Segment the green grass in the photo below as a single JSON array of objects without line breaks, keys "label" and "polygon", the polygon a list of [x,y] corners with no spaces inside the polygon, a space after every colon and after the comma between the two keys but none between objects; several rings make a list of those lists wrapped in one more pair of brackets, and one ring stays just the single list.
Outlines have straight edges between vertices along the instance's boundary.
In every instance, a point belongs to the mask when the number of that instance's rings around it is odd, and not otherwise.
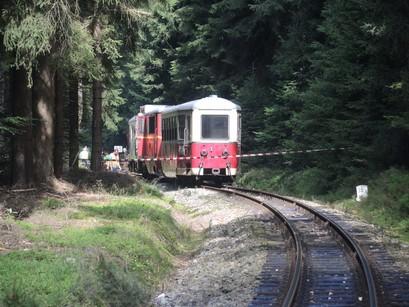
[{"label": "green grass", "polygon": [[361,203],[351,200],[336,202],[335,206],[344,210],[344,211],[351,212],[362,217],[369,222],[379,226],[393,235],[397,236],[404,241],[409,242],[409,172],[396,169],[391,169],[382,173],[375,179],[369,182],[369,193],[368,199]]},{"label": "green grass", "polygon": [[161,197],[163,196],[162,192],[155,186],[144,182],[145,181],[139,181],[131,185],[123,187],[117,186],[119,185],[113,184],[112,186],[104,188],[98,187],[97,186],[97,190],[101,191],[101,189],[108,193],[109,193],[113,195],[125,196],[129,196],[141,194],[144,194],[160,198]]},{"label": "green grass", "polygon": [[75,283],[79,277],[79,272],[70,264],[65,261],[64,258],[48,251],[23,251],[9,253],[0,257],[0,306],[61,306],[73,300],[74,296],[71,290]]},{"label": "green grass", "polygon": [[[172,269],[174,256],[193,249],[197,241],[190,232],[176,224],[169,211],[158,204],[163,200],[155,198],[136,199],[132,197],[114,197],[110,202],[102,204],[89,202],[80,204],[77,212],[70,216],[86,226],[88,220],[93,227],[78,227],[76,223],[57,229],[24,221],[16,222],[38,250],[34,252],[18,252],[0,256],[0,293],[6,293],[0,299],[0,306],[8,304],[11,299],[23,306],[56,306],[60,305],[109,306],[144,305],[152,288],[160,282]],[[30,275],[27,279],[25,271]],[[41,284],[36,280],[41,279]]]},{"label": "green grass", "polygon": [[65,206],[64,202],[58,199],[54,198],[46,198],[42,201],[42,205],[44,208],[51,209],[57,209]]},{"label": "green grass", "polygon": [[147,217],[148,219],[153,221],[166,220],[167,225],[172,223],[170,219],[169,211],[151,202],[152,201],[134,199],[130,198],[121,198],[106,205],[101,206],[96,204],[91,204],[80,206],[81,211],[82,211],[89,216],[94,216],[107,219],[115,219],[132,220],[139,219],[143,217]]}]

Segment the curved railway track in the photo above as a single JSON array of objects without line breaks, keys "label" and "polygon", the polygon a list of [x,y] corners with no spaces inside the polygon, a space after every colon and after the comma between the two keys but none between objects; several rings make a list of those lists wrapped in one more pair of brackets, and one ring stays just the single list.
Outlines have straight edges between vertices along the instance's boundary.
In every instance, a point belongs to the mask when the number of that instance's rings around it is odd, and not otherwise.
[{"label": "curved railway track", "polygon": [[[233,194],[243,197],[262,205],[275,214],[285,227],[285,231],[291,239],[290,265],[288,277],[280,281],[286,285],[277,285],[275,262],[283,259],[275,259],[273,254],[268,258],[253,300],[249,306],[367,306],[374,307],[379,305],[376,284],[367,257],[362,249],[347,231],[331,218],[304,204],[279,195],[264,192],[232,187],[219,188],[203,186],[205,188]],[[287,289],[286,291],[278,293],[273,288]]]}]

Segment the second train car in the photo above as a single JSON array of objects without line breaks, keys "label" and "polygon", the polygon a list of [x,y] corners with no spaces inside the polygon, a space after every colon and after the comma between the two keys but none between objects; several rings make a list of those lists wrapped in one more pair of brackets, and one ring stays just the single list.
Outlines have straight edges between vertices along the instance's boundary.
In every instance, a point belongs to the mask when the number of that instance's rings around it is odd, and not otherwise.
[{"label": "second train car", "polygon": [[240,106],[228,100],[213,95],[208,97],[173,106],[159,105],[145,105],[140,107],[140,113],[129,120],[129,131],[128,135],[129,141],[129,170],[141,172],[147,176],[154,175],[185,180],[193,179],[213,179],[220,182],[231,181],[237,174],[240,160],[237,156],[240,152],[241,124]]}]

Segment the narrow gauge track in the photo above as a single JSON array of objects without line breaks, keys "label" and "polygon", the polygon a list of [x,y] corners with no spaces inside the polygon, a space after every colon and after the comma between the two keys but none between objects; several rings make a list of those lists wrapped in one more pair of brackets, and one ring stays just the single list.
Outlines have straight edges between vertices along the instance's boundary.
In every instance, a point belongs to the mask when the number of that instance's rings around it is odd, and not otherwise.
[{"label": "narrow gauge track", "polygon": [[[388,251],[384,243],[375,237],[373,226],[367,225],[358,225],[354,219],[335,212],[328,208],[324,207],[315,208],[336,222],[351,235],[359,244],[363,248],[365,253],[371,261],[371,266],[377,281],[378,304],[382,306],[399,306],[397,307],[409,306],[409,272],[399,267],[394,258]],[[392,249],[400,248],[395,245]]]},{"label": "narrow gauge track", "polygon": [[[282,306],[369,306],[373,307],[378,306],[378,301],[374,279],[369,264],[362,249],[348,233],[333,220],[306,205],[279,195],[246,189],[229,187],[223,189],[205,186],[203,187],[223,192],[235,194],[252,200],[264,206],[276,214],[285,225],[294,232],[293,239],[298,246],[297,253],[298,262],[293,262],[289,284],[294,288],[289,287],[285,299],[280,302]],[[266,300],[266,293],[257,291],[260,287],[256,291],[256,295],[250,306],[275,306],[279,301],[273,299],[273,294],[270,301]],[[327,225],[334,231],[329,231]],[[250,196],[256,194],[257,198]],[[266,262],[272,262],[268,258]]]},{"label": "narrow gauge track", "polygon": [[[277,279],[281,279],[282,282],[283,275],[281,278],[277,278],[275,272],[280,271],[277,267],[283,267],[282,263],[273,263],[272,258],[270,256],[263,269],[260,280],[260,284],[257,290],[257,294],[252,303],[251,306],[268,306],[281,304],[281,306],[293,306],[295,301],[298,289],[299,289],[302,271],[302,251],[301,240],[291,222],[280,211],[266,203],[256,198],[249,195],[228,190],[207,186],[202,186],[205,188],[237,195],[246,198],[263,206],[273,213],[282,222],[291,241],[290,245],[293,251],[291,254],[292,258],[290,262],[290,277],[287,283],[287,290],[284,296],[276,292],[276,287],[281,288]],[[284,260],[281,256],[280,262]]]}]

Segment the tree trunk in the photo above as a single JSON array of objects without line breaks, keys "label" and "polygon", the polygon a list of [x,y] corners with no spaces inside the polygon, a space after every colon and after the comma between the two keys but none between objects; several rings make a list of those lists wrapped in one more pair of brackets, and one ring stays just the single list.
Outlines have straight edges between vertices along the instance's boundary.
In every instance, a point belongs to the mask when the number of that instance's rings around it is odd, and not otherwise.
[{"label": "tree trunk", "polygon": [[[11,185],[13,180],[12,172],[13,166],[13,141],[11,136],[6,133],[0,133],[0,184],[6,184]],[[3,114],[5,116],[13,116],[12,95],[11,97],[13,83],[14,71],[8,70],[4,70],[0,68],[0,114]]]},{"label": "tree trunk", "polygon": [[54,173],[57,178],[61,178],[63,173],[64,159],[64,87],[65,89],[63,75],[57,71],[55,78],[55,125],[54,158]]},{"label": "tree trunk", "polygon": [[102,139],[102,82],[94,79],[93,84],[93,95],[92,99],[93,103],[92,133],[92,142],[91,165],[91,169],[94,171],[100,171],[101,167]]},{"label": "tree trunk", "polygon": [[12,90],[13,103],[12,106],[14,116],[22,117],[26,119],[26,124],[19,133],[13,136],[12,143],[12,185],[17,186],[24,186],[32,184],[32,170],[33,158],[32,154],[33,150],[32,141],[32,92],[31,88],[28,88],[27,71],[22,69],[14,71]]},{"label": "tree trunk", "polygon": [[54,164],[53,160],[54,144],[54,121],[55,101],[54,94],[55,90],[54,85],[54,72],[49,64],[51,60],[50,55],[46,55],[39,58],[38,66],[33,78],[33,112],[35,123],[33,134],[35,145],[33,153],[34,155],[34,178],[37,184],[46,183],[50,177],[53,177],[54,173]]},{"label": "tree trunk", "polygon": [[78,169],[78,162],[79,140],[79,110],[78,79],[74,78],[70,79],[69,94],[70,109],[69,114],[69,123],[70,127],[69,134],[69,165],[70,169]]}]

